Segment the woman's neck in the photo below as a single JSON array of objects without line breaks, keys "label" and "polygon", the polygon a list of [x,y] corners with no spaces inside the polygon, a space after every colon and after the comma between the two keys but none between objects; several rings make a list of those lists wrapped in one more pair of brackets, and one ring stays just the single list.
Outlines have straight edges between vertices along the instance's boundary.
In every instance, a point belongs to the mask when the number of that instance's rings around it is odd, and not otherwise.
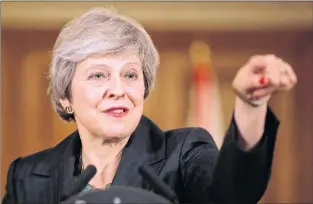
[{"label": "woman's neck", "polygon": [[108,141],[98,137],[87,137],[81,136],[82,148],[82,153],[81,157],[84,168],[91,164],[95,166],[97,166],[96,167],[98,171],[102,171],[106,166],[116,162],[116,161],[120,159],[123,149],[128,141],[128,137],[113,141]]},{"label": "woman's neck", "polygon": [[107,141],[102,138],[98,137],[87,137],[85,135],[81,137],[82,148],[81,155],[81,160],[83,169],[89,165],[93,165],[97,168],[97,172],[95,176],[91,179],[89,183],[97,188],[102,188],[111,183],[114,177],[121,158],[122,152],[124,148],[128,141],[129,137],[126,137],[118,140],[112,141]]}]

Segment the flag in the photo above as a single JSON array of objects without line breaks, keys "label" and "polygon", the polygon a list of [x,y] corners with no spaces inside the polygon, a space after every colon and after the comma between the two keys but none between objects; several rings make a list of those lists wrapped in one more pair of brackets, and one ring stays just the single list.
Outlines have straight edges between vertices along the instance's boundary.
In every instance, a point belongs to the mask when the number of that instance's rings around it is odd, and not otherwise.
[{"label": "flag", "polygon": [[220,148],[224,139],[224,134],[225,134],[223,114],[220,94],[219,92],[218,81],[213,69],[211,59],[211,53],[210,48],[205,42],[199,41],[195,41],[190,44],[189,50],[189,54],[192,67],[192,81],[189,92],[189,104],[187,120],[187,125],[192,126],[201,127],[207,130],[212,136],[218,148]]}]

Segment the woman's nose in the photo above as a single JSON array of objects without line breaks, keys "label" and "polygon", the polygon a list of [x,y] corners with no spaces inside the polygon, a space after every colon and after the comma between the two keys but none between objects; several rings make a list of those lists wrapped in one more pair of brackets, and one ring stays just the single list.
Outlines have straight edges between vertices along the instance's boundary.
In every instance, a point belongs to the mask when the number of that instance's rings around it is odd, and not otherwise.
[{"label": "woman's nose", "polygon": [[109,84],[107,92],[107,96],[110,98],[119,98],[124,96],[125,92],[124,90],[122,81],[119,76],[114,76],[116,77],[111,77],[110,81],[109,79]]}]

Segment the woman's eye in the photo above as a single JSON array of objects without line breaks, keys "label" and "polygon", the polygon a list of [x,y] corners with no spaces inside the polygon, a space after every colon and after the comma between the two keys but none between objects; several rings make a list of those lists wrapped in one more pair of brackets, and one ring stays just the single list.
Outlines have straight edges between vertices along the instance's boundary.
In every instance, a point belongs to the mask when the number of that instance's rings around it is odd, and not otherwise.
[{"label": "woman's eye", "polygon": [[137,80],[138,76],[136,73],[131,73],[133,72],[130,73],[126,73],[125,76],[126,78],[135,80],[136,78]]},{"label": "woman's eye", "polygon": [[97,80],[108,77],[104,74],[102,73],[93,73],[95,74],[91,74],[89,77],[89,79],[93,79]]}]

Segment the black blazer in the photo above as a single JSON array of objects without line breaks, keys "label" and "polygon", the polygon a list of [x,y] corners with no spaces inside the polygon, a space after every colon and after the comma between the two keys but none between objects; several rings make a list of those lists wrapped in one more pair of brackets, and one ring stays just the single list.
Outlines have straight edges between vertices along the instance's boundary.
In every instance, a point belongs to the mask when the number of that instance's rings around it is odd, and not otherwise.
[{"label": "black blazer", "polygon": [[[125,148],[115,176],[111,185],[125,185],[144,188],[142,189],[153,190],[151,186],[146,182],[138,172],[139,165],[149,165],[176,193],[181,203],[209,202],[224,203],[255,203],[259,201],[265,192],[270,176],[276,134],[279,123],[273,113],[268,108],[264,134],[260,142],[250,151],[243,151],[237,144],[238,130],[233,117],[228,130],[221,151],[219,152],[210,134],[202,128],[185,128],[163,131],[144,115],[139,124]],[[77,144],[80,144],[79,133],[76,131],[54,147],[13,161],[10,166],[7,178],[6,193],[3,199],[3,204],[48,203],[57,203],[65,199],[62,189],[66,189],[66,179],[73,176],[73,174],[77,153]]]}]

